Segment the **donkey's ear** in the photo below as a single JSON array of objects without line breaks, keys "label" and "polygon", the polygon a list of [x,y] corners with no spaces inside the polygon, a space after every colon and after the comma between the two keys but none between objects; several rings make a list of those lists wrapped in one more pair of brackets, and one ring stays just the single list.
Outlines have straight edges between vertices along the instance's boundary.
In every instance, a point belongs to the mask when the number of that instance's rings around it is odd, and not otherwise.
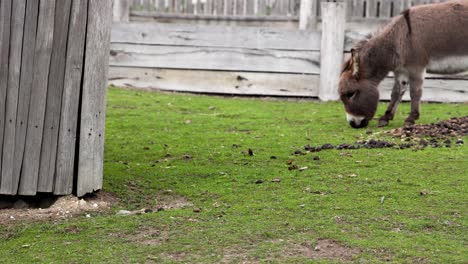
[{"label": "donkey's ear", "polygon": [[352,53],[351,60],[352,76],[358,79],[359,77],[359,58],[357,50],[353,49],[351,49],[351,55]]}]

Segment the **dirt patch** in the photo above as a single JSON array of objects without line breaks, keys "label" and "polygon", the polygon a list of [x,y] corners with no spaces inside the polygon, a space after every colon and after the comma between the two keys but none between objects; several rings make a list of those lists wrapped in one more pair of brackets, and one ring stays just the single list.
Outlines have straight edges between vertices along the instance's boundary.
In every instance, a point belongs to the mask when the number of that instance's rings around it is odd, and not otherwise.
[{"label": "dirt patch", "polygon": [[113,204],[117,203],[117,198],[112,194],[101,191],[94,194],[81,198],[72,195],[56,197],[50,196],[40,197],[0,197],[1,204],[4,209],[0,209],[0,224],[11,224],[24,222],[65,219],[80,215],[91,216],[87,213],[94,212],[104,212],[109,210]]},{"label": "dirt patch", "polygon": [[[271,242],[276,243],[284,244],[283,249],[280,253],[280,259],[286,262],[290,258],[304,257],[308,259],[317,260],[327,260],[343,262],[349,262],[356,256],[362,252],[360,249],[347,247],[335,241],[327,239],[320,239],[314,244],[307,243],[299,244],[292,241],[287,241],[280,239]],[[222,263],[259,263],[265,260],[256,259],[249,256],[251,249],[235,248],[224,249]],[[272,261],[278,261],[279,259],[275,258],[271,258]]]},{"label": "dirt patch", "polygon": [[169,239],[169,235],[167,231],[163,231],[155,228],[145,228],[141,230],[140,230],[136,233],[126,237],[132,242],[136,242],[144,245],[153,246],[159,245],[163,243]]},{"label": "dirt patch", "polygon": [[170,190],[168,190],[157,194],[156,201],[157,201],[156,210],[158,211],[162,210],[177,209],[191,207],[193,207],[193,204],[186,198],[182,196],[175,194]]},{"label": "dirt patch", "polygon": [[300,245],[296,245],[296,250],[303,255],[309,258],[317,260],[324,259],[335,260],[343,262],[344,261],[351,261],[353,257],[361,253],[361,250],[354,248],[347,247],[335,241],[327,239],[319,239],[316,244],[313,246],[305,244]]}]

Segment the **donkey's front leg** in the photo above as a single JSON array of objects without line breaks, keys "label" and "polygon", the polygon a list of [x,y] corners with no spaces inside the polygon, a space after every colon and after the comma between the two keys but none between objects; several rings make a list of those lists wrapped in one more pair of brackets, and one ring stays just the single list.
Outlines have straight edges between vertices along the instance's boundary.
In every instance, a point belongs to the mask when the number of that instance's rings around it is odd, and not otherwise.
[{"label": "donkey's front leg", "polygon": [[422,88],[424,75],[424,71],[421,71],[414,74],[411,74],[410,79],[410,87],[411,107],[411,111],[408,117],[405,121],[405,126],[412,125],[416,122],[415,121],[419,119],[420,113],[419,109],[420,107],[420,102],[422,94]]},{"label": "donkey's front leg", "polygon": [[379,120],[378,126],[381,127],[387,126],[390,120],[393,120],[396,111],[401,100],[409,85],[409,78],[407,74],[401,73],[395,73],[395,82],[392,91],[391,95],[391,99],[387,109],[385,113]]}]

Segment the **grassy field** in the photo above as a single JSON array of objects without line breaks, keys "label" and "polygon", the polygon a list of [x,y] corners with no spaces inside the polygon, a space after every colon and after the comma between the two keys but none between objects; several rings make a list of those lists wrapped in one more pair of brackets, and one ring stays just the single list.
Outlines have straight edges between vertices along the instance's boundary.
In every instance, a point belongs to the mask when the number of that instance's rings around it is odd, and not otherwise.
[{"label": "grassy field", "polygon": [[[177,94],[150,93],[110,88],[108,96],[108,109],[106,133],[104,190],[115,194],[120,200],[111,213],[93,214],[91,218],[81,216],[56,223],[25,223],[0,227],[0,263],[253,263],[262,262],[285,263],[339,263],[347,261],[358,263],[464,263],[468,262],[467,239],[467,214],[468,146],[419,150],[373,149],[347,150],[331,150],[294,156],[294,151],[308,145],[351,143],[370,136],[364,130],[354,130],[347,125],[341,104],[298,101],[227,98]],[[422,104],[421,124],[468,114],[468,104]],[[165,202],[177,208],[142,215],[117,216],[117,210],[155,209]],[[390,128],[401,126],[409,110],[409,104],[403,104]],[[292,164],[308,168],[301,171],[287,169]],[[369,127],[374,133],[381,131],[374,121]]]}]

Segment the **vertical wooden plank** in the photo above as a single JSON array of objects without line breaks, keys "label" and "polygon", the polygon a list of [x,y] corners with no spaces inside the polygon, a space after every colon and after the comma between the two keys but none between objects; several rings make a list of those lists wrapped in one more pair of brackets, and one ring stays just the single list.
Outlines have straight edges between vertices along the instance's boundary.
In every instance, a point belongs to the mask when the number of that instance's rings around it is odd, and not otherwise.
[{"label": "vertical wooden plank", "polygon": [[377,0],[367,0],[366,9],[366,17],[373,18],[375,18],[377,13],[377,9],[376,11],[377,5]]},{"label": "vertical wooden plank", "polygon": [[116,22],[129,22],[130,10],[130,0],[114,0],[113,11],[113,21]]},{"label": "vertical wooden plank", "polygon": [[386,1],[381,1],[380,17],[383,18],[388,18],[390,17],[391,1],[385,0]]},{"label": "vertical wooden plank", "polygon": [[14,178],[13,170],[14,166],[14,156],[16,121],[18,98],[20,83],[21,58],[22,52],[23,34],[26,9],[26,0],[13,0],[12,5],[11,34],[10,42],[8,83],[6,101],[5,125],[3,143],[2,170],[0,189],[0,194],[8,194],[13,195],[17,194],[18,184],[18,178]]},{"label": "vertical wooden plank", "polygon": [[204,10],[204,14],[207,15],[212,15],[213,13],[213,0],[207,0],[205,4]]},{"label": "vertical wooden plank", "polygon": [[301,0],[301,5],[299,21],[299,29],[301,30],[305,30],[309,28],[311,24],[312,14],[312,8],[313,0]]},{"label": "vertical wooden plank", "polygon": [[182,0],[172,0],[174,1],[173,4],[173,12],[177,14],[180,13],[180,12],[182,8],[181,9],[181,5],[180,1]]},{"label": "vertical wooden plank", "polygon": [[255,3],[258,1],[254,0],[246,0],[246,15],[252,15],[256,14],[255,11]]},{"label": "vertical wooden plank", "polygon": [[[0,62],[8,62],[9,57],[10,39],[11,13],[12,0],[2,0],[0,3]],[[0,80],[4,80],[0,82],[0,105],[3,107],[0,107],[0,178],[1,176],[2,161],[3,151],[3,136],[5,124],[5,107],[8,82],[9,68],[9,63],[0,63]],[[1,179],[0,182],[1,185]]]},{"label": "vertical wooden plank", "polygon": [[228,8],[230,1],[231,0],[223,0],[223,15],[228,15]]},{"label": "vertical wooden plank", "polygon": [[80,196],[98,189],[102,188],[103,167],[105,120],[108,62],[110,50],[111,15],[108,10],[110,6],[110,1],[94,0],[90,0],[89,5],[85,57],[85,63],[82,92],[79,158],[77,188],[77,195]]},{"label": "vertical wooden plank", "polygon": [[258,6],[258,12],[257,14],[261,16],[269,15],[267,11],[268,11],[267,9],[267,5],[266,1],[268,0],[257,0],[259,1]]},{"label": "vertical wooden plank", "polygon": [[186,5],[187,3],[186,13],[189,14],[194,14],[194,7],[193,0],[185,0],[187,1]]},{"label": "vertical wooden plank", "polygon": [[362,19],[364,10],[363,7],[363,1],[365,0],[354,0],[353,13],[353,17],[355,18]]},{"label": "vertical wooden plank", "polygon": [[[20,77],[20,84],[18,98],[18,105],[16,121],[14,159],[13,178],[19,180],[14,184],[18,185],[20,181],[20,176],[25,146],[27,125],[32,87],[33,85],[33,78],[36,37],[38,12],[39,6],[39,0],[29,0],[26,4],[26,9],[25,22],[23,36],[23,43],[21,68]],[[23,192],[21,188],[17,193],[22,194],[34,195],[36,192],[36,186],[34,185]]]},{"label": "vertical wooden plank", "polygon": [[[42,145],[40,157],[40,162],[38,184],[38,192],[53,192],[53,184],[56,160],[59,124],[60,120],[61,103],[64,81],[66,53],[69,21],[70,14],[71,0],[61,0],[56,2],[54,30],[53,46],[52,53],[49,76],[54,76],[48,79],[48,86],[47,99],[43,133]],[[110,11],[111,13],[113,8],[109,5]]]},{"label": "vertical wooden plank", "polygon": [[346,9],[346,2],[322,2],[322,29],[321,52],[320,82],[319,97],[322,101],[335,100],[339,98],[337,89],[341,70],[341,65],[343,61],[344,44],[345,36],[345,27],[346,23],[345,19]]},{"label": "vertical wooden plank", "polygon": [[87,9],[88,5],[87,1],[77,0],[73,0],[70,21],[69,38],[67,52],[65,75],[64,90],[62,98],[62,105],[58,146],[57,155],[56,172],[54,194],[59,195],[71,194],[73,189],[73,182],[76,146],[79,102],[81,83],[82,79],[83,59],[85,43],[87,16]]},{"label": "vertical wooden plank", "polygon": [[393,12],[392,16],[396,16],[400,14],[401,12],[405,10],[404,3],[406,1],[402,0],[393,0]]},{"label": "vertical wooden plank", "polygon": [[157,6],[152,7],[154,8],[159,12],[165,12],[165,0],[157,0]]},{"label": "vertical wooden plank", "polygon": [[35,52],[33,72],[34,72],[33,85],[31,92],[30,106],[27,124],[26,142],[23,163],[23,167],[21,171],[21,177],[19,189],[19,193],[23,195],[34,195],[36,191],[38,178],[43,128],[46,100],[50,63],[52,50],[54,23],[55,5],[55,1],[40,1]]}]

